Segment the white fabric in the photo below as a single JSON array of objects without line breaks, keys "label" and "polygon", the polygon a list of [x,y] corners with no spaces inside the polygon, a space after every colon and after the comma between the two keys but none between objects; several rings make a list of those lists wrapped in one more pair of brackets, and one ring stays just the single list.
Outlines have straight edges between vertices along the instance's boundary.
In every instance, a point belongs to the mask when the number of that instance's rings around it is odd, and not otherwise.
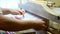
[{"label": "white fabric", "polygon": [[3,15],[9,17],[10,18],[17,19],[21,20],[19,19],[23,19],[23,15],[18,15],[6,14],[8,15]]}]

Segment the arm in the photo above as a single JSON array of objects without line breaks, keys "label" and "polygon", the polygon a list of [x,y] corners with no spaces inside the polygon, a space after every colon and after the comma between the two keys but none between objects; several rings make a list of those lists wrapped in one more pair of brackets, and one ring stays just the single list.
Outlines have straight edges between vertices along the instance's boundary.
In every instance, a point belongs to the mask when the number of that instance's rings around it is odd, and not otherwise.
[{"label": "arm", "polygon": [[40,29],[38,30],[43,29],[46,27],[42,25],[44,25],[44,22],[40,20],[18,20],[12,19],[2,15],[0,15],[0,30],[4,30],[13,31],[19,31],[32,28],[36,29]]},{"label": "arm", "polygon": [[20,15],[18,14],[24,15],[25,12],[22,10],[12,9],[2,8],[3,15],[4,14],[9,14],[18,15],[16,14]]},{"label": "arm", "polygon": [[4,15],[5,14],[10,14],[11,12],[9,9],[5,8],[1,8]]}]

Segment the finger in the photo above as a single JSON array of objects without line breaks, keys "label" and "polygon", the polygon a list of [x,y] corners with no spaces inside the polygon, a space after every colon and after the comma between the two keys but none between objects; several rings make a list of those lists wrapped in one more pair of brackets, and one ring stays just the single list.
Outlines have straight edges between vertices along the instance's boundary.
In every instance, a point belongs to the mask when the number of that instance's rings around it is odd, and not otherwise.
[{"label": "finger", "polygon": [[36,25],[34,29],[38,31],[39,30],[43,30],[48,29],[46,27],[48,26],[45,25],[37,25],[37,27]]},{"label": "finger", "polygon": [[21,10],[19,10],[19,13],[22,15],[26,14],[25,13],[25,11]]}]

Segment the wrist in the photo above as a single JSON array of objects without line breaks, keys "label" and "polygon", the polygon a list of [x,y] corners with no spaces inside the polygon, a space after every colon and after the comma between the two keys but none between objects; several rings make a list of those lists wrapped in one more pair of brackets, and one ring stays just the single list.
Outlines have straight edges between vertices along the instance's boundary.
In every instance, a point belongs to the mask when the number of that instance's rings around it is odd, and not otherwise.
[{"label": "wrist", "polygon": [[9,10],[10,14],[13,14],[13,11],[11,10]]}]

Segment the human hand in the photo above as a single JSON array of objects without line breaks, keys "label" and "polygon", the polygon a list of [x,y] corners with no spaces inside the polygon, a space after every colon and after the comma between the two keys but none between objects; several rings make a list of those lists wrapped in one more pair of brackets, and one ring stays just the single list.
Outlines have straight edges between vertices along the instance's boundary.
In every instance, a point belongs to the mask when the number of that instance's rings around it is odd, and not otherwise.
[{"label": "human hand", "polygon": [[46,26],[44,21],[40,20],[36,20],[36,22],[34,26],[34,29],[38,31],[39,30],[43,30],[47,29],[47,26]]},{"label": "human hand", "polygon": [[25,11],[23,10],[11,10],[11,13],[14,15],[24,15],[25,13]]}]

